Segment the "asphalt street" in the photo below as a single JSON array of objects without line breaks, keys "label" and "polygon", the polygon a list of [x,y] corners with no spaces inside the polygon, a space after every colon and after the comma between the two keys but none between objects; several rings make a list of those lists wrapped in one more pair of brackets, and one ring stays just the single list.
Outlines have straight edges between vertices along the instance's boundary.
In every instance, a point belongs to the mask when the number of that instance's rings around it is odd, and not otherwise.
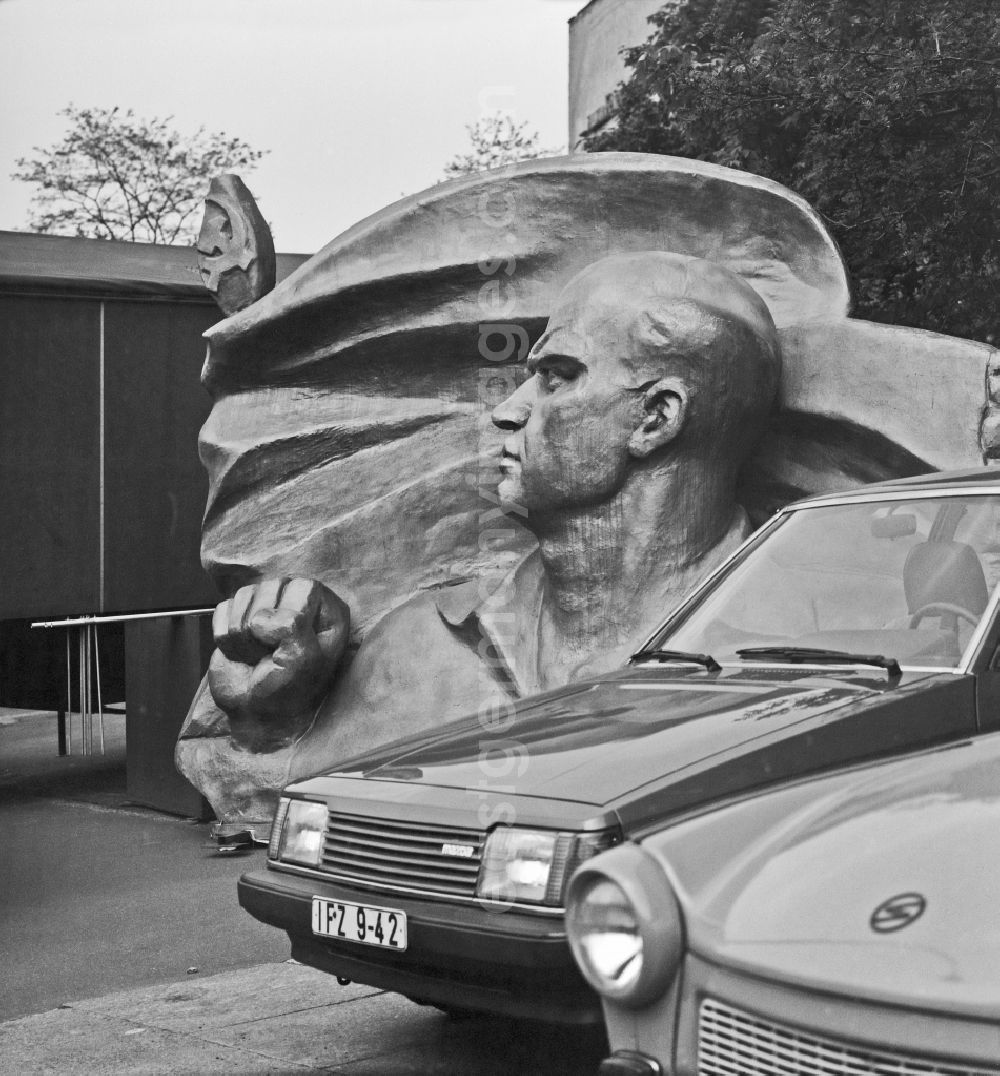
[{"label": "asphalt street", "polygon": [[54,715],[20,715],[6,711],[0,713],[0,946],[5,970],[0,979],[0,1020],[127,988],[216,973],[287,958],[289,949],[286,936],[251,920],[236,904],[236,878],[262,851],[238,858],[220,856],[210,845],[209,826],[131,805],[125,794],[124,716],[105,715],[107,755],[58,757]]},{"label": "asphalt street", "polygon": [[236,857],[217,854],[207,825],[131,805],[125,793],[124,718],[106,715],[106,755],[58,757],[54,716],[0,712],[0,950],[5,960],[0,982],[0,1072],[95,1076],[106,1074],[295,1073],[314,1072],[379,1076],[508,1076],[583,1076],[595,1072],[606,1047],[600,1030],[562,1029],[485,1017],[456,1020],[397,995],[358,985],[343,987],[332,977],[289,961],[286,936],[251,919],[236,903],[236,880],[243,870],[262,861],[263,850]]}]

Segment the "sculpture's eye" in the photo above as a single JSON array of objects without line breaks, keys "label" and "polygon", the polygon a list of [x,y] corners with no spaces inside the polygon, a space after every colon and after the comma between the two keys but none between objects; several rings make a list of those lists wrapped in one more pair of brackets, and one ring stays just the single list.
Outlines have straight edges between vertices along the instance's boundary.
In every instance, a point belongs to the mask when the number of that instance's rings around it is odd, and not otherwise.
[{"label": "sculpture's eye", "polygon": [[545,391],[551,392],[575,380],[580,370],[575,364],[563,363],[550,363],[538,367],[536,372]]}]

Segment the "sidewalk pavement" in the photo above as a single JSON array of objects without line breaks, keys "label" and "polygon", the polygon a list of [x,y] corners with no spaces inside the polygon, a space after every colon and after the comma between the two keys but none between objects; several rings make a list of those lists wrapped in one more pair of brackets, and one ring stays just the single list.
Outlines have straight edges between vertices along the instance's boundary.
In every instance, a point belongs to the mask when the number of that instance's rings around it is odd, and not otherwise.
[{"label": "sidewalk pavement", "polygon": [[400,996],[353,984],[344,988],[328,975],[290,961],[74,1002],[46,1012],[0,1024],[0,1070],[11,1073],[101,1076],[128,1074],[296,1074],[320,1072],[348,1076],[508,1076],[512,1073],[573,1076],[595,1071],[598,1054],[580,1053],[580,1030],[547,1028],[535,1035],[522,1024],[479,1018],[458,1021]]},{"label": "sidewalk pavement", "polygon": [[[50,1011],[0,1024],[0,1055],[3,1071],[15,1073],[103,1074],[138,1073],[228,1073],[385,1072],[378,1065],[378,1055],[401,1046],[400,1019],[406,1008],[420,1011],[402,998],[382,998],[378,991],[358,986],[341,987],[333,977],[291,962],[258,966],[201,979],[112,994],[106,997],[73,1002]],[[403,1021],[405,1035],[416,1046],[427,1040],[427,1020]],[[352,1006],[352,1033],[348,1042],[336,1032],[345,1005]]]}]

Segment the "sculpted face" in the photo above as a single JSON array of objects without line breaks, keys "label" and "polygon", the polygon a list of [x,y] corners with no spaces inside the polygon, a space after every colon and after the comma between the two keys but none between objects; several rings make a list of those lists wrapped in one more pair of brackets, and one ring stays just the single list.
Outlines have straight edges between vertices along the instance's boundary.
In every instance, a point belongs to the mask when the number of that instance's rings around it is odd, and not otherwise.
[{"label": "sculpted face", "polygon": [[[590,266],[570,281],[558,299],[546,330],[527,358],[529,379],[493,412],[493,422],[506,432],[501,461],[500,500],[534,514],[580,508],[605,502],[621,490],[637,465],[685,457],[709,461],[733,474],[757,438],[774,397],[780,366],[774,327],[765,304],[746,283],[727,270],[703,260],[661,251],[611,256]],[[660,452],[685,430],[675,452]]]},{"label": "sculpted face", "polygon": [[623,485],[629,462],[628,439],[642,418],[642,393],[637,391],[623,357],[624,340],[614,338],[613,325],[620,320],[620,310],[609,308],[608,303],[579,289],[565,293],[549,322],[548,329],[528,357],[528,380],[492,412],[495,425],[508,432],[503,445],[499,494],[503,501],[532,511],[582,506],[605,500]]}]

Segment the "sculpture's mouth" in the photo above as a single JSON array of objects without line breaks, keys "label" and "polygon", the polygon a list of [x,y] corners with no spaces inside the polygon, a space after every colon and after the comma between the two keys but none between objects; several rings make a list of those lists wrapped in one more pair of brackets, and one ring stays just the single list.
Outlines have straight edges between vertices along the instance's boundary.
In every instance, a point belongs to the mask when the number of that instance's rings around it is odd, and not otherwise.
[{"label": "sculpture's mouth", "polygon": [[499,468],[502,474],[506,474],[510,473],[519,468],[521,463],[520,456],[505,446],[502,450],[499,462]]}]

